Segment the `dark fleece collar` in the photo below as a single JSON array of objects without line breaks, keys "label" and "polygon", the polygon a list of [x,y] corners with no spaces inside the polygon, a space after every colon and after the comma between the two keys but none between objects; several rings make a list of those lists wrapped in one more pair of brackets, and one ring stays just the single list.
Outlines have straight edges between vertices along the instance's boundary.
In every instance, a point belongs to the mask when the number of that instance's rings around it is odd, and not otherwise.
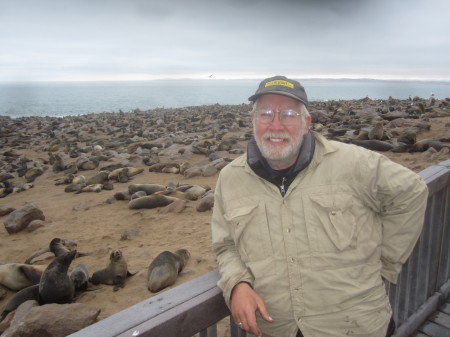
[{"label": "dark fleece collar", "polygon": [[282,170],[275,170],[271,168],[266,160],[262,155],[253,136],[249,142],[247,149],[247,162],[253,171],[259,176],[279,186],[282,179],[285,178],[287,186],[293,181],[297,174],[309,165],[313,157],[315,146],[315,138],[310,131],[304,137],[303,143],[300,150],[299,155],[295,163],[289,168]]}]

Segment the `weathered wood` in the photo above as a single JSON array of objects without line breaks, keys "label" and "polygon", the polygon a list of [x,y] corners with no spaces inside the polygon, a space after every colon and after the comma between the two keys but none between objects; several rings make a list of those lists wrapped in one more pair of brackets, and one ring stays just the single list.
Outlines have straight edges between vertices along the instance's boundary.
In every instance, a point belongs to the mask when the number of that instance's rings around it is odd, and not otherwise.
[{"label": "weathered wood", "polygon": [[424,325],[420,327],[419,331],[424,333],[432,337],[450,337],[450,330],[447,329],[435,323],[428,321],[424,324]]},{"label": "weathered wood", "polygon": [[431,195],[436,193],[450,184],[450,160],[448,160],[427,168],[419,173],[419,174],[425,181],[427,183],[430,194]]},{"label": "weathered wood", "polygon": [[161,336],[170,337],[189,337],[215,323],[230,314],[226,306],[221,292],[219,288],[215,288],[203,293],[188,301],[184,302],[157,316],[116,336],[121,337],[136,336],[135,331],[139,331],[139,337],[157,337]]},{"label": "weathered wood", "polygon": [[217,337],[217,325],[214,325],[207,328],[208,329],[203,330],[199,333],[199,337]]},{"label": "weathered wood", "polygon": [[[147,322],[160,322],[161,315],[170,318],[174,311],[177,315],[174,319],[180,324],[180,315],[183,316],[181,309],[195,305],[200,307],[200,311],[193,310],[189,317],[191,320],[195,312],[204,316],[199,318],[201,325],[196,327],[198,330],[191,334],[192,335],[208,327],[229,314],[220,290],[216,285],[219,277],[219,271],[215,270],[185,283],[179,286],[163,292],[104,319],[71,335],[73,337],[105,337],[118,336],[126,332],[128,336],[132,336],[132,334],[139,326],[143,332],[146,327],[141,325]],[[163,333],[159,336],[170,336],[169,334]],[[206,304],[215,306],[209,308]],[[211,321],[207,326],[205,321]],[[181,334],[173,336],[183,336]],[[204,324],[201,320],[205,320]]]},{"label": "weathered wood", "polygon": [[439,309],[440,311],[449,315],[450,315],[450,303],[446,303],[442,305]]},{"label": "weathered wood", "polygon": [[437,311],[439,312],[437,312],[430,316],[429,321],[433,322],[444,327],[448,329],[450,329],[450,315]]},{"label": "weathered wood", "polygon": [[394,336],[397,337],[408,337],[415,333],[418,329],[434,311],[436,311],[438,307],[440,298],[440,294],[436,293],[431,297],[422,305],[420,306],[418,310],[411,315],[407,320],[400,325],[396,332]]}]

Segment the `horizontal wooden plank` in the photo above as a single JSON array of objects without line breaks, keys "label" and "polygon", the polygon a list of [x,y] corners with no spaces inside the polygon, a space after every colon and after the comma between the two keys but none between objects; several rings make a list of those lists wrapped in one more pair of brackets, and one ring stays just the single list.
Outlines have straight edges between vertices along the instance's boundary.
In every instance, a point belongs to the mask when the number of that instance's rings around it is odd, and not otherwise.
[{"label": "horizontal wooden plank", "polygon": [[448,329],[450,329],[450,315],[437,311],[439,312],[437,312],[430,316],[429,320]]},{"label": "horizontal wooden plank", "polygon": [[157,337],[161,336],[170,337],[189,337],[215,323],[230,314],[224,302],[222,292],[217,287],[208,291],[165,312],[159,316],[154,318],[128,330],[117,337],[130,337],[134,336],[147,337]]},{"label": "horizontal wooden plank", "polygon": [[75,333],[69,336],[74,337],[106,337],[117,336],[134,327],[138,326],[147,321],[150,320],[175,307],[217,287],[217,283],[219,276],[218,269],[184,283],[176,287],[161,293],[136,304],[122,311],[108,317]]},{"label": "horizontal wooden plank", "polygon": [[450,337],[450,330],[443,327],[435,323],[428,321],[426,323],[419,328],[419,331],[424,333],[432,337]]},{"label": "horizontal wooden plank", "polygon": [[439,309],[440,311],[445,313],[449,315],[450,315],[450,303],[446,302],[448,303],[443,304]]},{"label": "horizontal wooden plank", "polygon": [[418,174],[424,179],[428,186],[430,196],[436,193],[442,189],[450,185],[450,161],[449,160],[427,168]]}]

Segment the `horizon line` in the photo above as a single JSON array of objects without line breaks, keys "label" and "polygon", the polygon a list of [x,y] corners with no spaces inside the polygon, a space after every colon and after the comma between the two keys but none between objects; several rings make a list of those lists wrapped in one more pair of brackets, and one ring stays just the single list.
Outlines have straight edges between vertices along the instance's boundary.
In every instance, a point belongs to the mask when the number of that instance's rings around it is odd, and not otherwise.
[{"label": "horizon line", "polygon": [[[203,80],[207,81],[224,80],[252,80],[259,81],[269,76],[255,77],[217,77],[213,78],[208,76],[206,77],[164,77],[148,79],[80,79],[72,80],[74,79],[58,80],[0,80],[0,83],[4,84],[9,83],[66,83],[89,82],[93,83],[96,82],[140,82],[163,81],[192,80]],[[319,80],[334,81],[367,81],[390,82],[417,82],[450,83],[450,79],[420,78],[412,78],[376,77],[334,76],[329,77],[317,76],[305,76],[307,77],[290,76],[291,78],[309,81]]]}]

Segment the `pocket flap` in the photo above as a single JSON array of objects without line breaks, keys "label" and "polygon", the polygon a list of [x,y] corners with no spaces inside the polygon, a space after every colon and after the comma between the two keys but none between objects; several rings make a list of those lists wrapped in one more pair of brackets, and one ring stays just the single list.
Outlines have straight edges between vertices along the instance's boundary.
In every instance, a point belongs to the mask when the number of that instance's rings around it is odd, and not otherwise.
[{"label": "pocket flap", "polygon": [[352,197],[346,194],[341,194],[334,197],[330,197],[329,195],[311,195],[310,198],[312,201],[320,206],[324,209],[329,210],[339,210],[344,211],[352,207],[353,202]]},{"label": "pocket flap", "polygon": [[250,205],[244,205],[233,208],[228,211],[224,216],[227,221],[231,221],[231,220],[241,216],[244,216],[249,214],[258,207],[258,204],[252,204]]}]

